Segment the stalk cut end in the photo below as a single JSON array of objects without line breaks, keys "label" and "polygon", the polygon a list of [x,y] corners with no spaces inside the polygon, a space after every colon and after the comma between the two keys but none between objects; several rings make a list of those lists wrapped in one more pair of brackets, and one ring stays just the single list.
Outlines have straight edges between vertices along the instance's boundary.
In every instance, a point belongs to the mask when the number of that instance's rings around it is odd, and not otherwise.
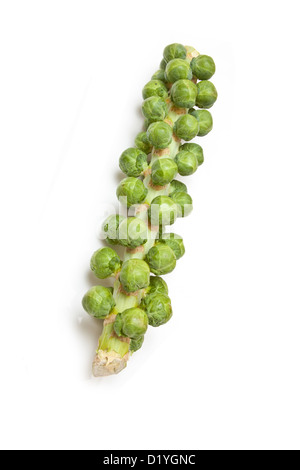
[{"label": "stalk cut end", "polygon": [[100,350],[97,352],[93,362],[92,370],[94,377],[100,377],[112,375],[117,374],[123,370],[127,366],[127,362],[129,357],[129,353],[122,357],[117,353],[113,351],[106,351]]}]

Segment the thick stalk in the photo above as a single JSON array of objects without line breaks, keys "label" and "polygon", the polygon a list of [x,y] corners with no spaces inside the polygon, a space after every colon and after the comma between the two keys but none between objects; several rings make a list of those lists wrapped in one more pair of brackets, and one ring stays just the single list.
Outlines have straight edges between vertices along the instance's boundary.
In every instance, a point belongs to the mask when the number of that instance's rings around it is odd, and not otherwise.
[{"label": "thick stalk", "polygon": [[[113,325],[116,314],[129,308],[138,306],[144,294],[144,290],[132,293],[125,293],[120,283],[117,279],[114,284],[114,296],[116,303],[114,310],[104,322],[103,326],[103,330],[101,335],[93,364],[93,372],[94,376],[105,376],[118,373],[126,367],[130,354],[130,341],[128,338],[118,337],[115,335]],[[169,195],[170,191],[170,184],[163,187],[159,186],[154,186],[151,182],[151,177],[147,169],[143,179],[144,184],[148,190],[148,194],[144,203],[136,207],[135,212],[135,216],[148,221],[147,211],[153,199],[160,195]],[[124,261],[133,258],[143,259],[154,244],[158,231],[158,227],[149,227],[148,232],[148,240],[146,244],[134,249],[126,249],[124,255]],[[156,149],[152,149],[150,165],[157,159],[164,156],[174,158],[178,151],[181,141],[173,134],[172,141],[168,147],[162,150]],[[165,120],[169,125],[173,126],[176,121],[182,114],[186,114],[188,110],[183,108],[179,108],[174,105],[170,98],[167,99],[168,109],[168,114]],[[196,50],[187,46],[187,61],[200,54]]]}]

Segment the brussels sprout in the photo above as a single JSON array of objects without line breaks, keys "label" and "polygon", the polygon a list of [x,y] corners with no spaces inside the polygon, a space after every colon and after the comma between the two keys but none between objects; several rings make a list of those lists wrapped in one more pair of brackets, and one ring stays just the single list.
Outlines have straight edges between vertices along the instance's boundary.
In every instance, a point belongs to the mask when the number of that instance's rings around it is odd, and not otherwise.
[{"label": "brussels sprout", "polygon": [[157,276],[150,276],[150,283],[148,288],[147,289],[147,294],[160,293],[168,295],[168,288],[167,284],[161,277]]},{"label": "brussels sprout", "polygon": [[182,182],[177,180],[173,180],[170,185],[170,197],[172,197],[172,194],[175,192],[179,191],[183,192],[187,192],[187,186],[183,183]]},{"label": "brussels sprout", "polygon": [[166,62],[168,62],[175,58],[185,59],[187,54],[187,53],[186,49],[182,44],[174,43],[165,47],[163,54],[163,56]]},{"label": "brussels sprout", "polygon": [[130,292],[135,292],[138,290],[148,287],[150,280],[150,270],[148,265],[145,261],[138,259],[133,258],[128,260],[124,262],[120,274],[120,281],[125,291]]},{"label": "brussels sprout", "polygon": [[162,82],[166,82],[164,70],[160,69],[154,73],[151,78],[153,80],[161,80]]},{"label": "brussels sprout", "polygon": [[157,327],[162,325],[168,322],[172,316],[172,310],[170,298],[166,294],[154,293],[146,296],[143,300],[143,305],[146,311],[148,319],[149,325],[153,327]]},{"label": "brussels sprout", "polygon": [[151,204],[148,210],[149,218],[151,225],[157,226],[162,225],[172,225],[176,220],[177,212],[177,208],[175,202],[170,197],[166,196],[158,196],[153,199]]},{"label": "brussels sprout", "polygon": [[88,314],[96,318],[102,319],[109,315],[111,311],[115,305],[114,299],[110,289],[102,286],[95,286],[90,289],[84,296],[82,302],[83,307]]},{"label": "brussels sprout", "polygon": [[166,67],[167,63],[164,58],[163,58],[160,63],[160,69],[164,71]]},{"label": "brussels sprout", "polygon": [[189,79],[189,81],[192,77],[192,71],[190,65],[186,60],[180,59],[174,59],[169,62],[168,63],[165,70],[165,76],[168,82],[173,83],[181,79]]},{"label": "brussels sprout", "polygon": [[155,96],[161,97],[162,98],[166,98],[168,95],[168,91],[166,85],[162,81],[158,80],[150,80],[144,87],[142,93],[144,101],[145,100],[150,97]]},{"label": "brussels sprout", "polygon": [[175,157],[175,161],[177,165],[179,174],[183,176],[191,175],[191,174],[195,173],[198,167],[198,163],[197,158],[194,154],[195,153],[190,152],[187,150],[181,150]]},{"label": "brussels sprout", "polygon": [[141,149],[137,148],[127,148],[121,155],[119,159],[119,166],[121,170],[128,176],[136,177],[140,175],[148,166],[147,161],[147,155]]},{"label": "brussels sprout", "polygon": [[194,75],[200,80],[207,80],[211,78],[215,72],[215,64],[213,60],[210,56],[204,55],[200,55],[192,59],[191,63],[191,67]]},{"label": "brussels sprout", "polygon": [[163,243],[157,243],[150,249],[146,257],[149,266],[152,273],[158,275],[163,275],[169,273],[175,269],[176,263],[176,258],[174,253],[172,249],[167,245]]},{"label": "brussels sprout", "polygon": [[190,195],[184,192],[176,192],[172,194],[172,199],[177,205],[177,216],[180,217],[184,217],[188,216],[191,212],[193,208],[192,201],[192,199]]},{"label": "brussels sprout", "polygon": [[119,336],[123,336],[128,337],[132,339],[138,339],[146,333],[148,326],[148,318],[144,310],[140,308],[136,307],[127,309],[122,312],[117,314],[115,321],[114,326],[115,333]]},{"label": "brussels sprout", "polygon": [[184,150],[188,151],[192,153],[196,156],[198,162],[198,166],[202,164],[204,161],[204,159],[203,150],[201,146],[195,143],[186,143],[182,145],[181,145],[179,149],[180,150]]},{"label": "brussels sprout", "polygon": [[185,114],[185,115],[180,116],[174,125],[174,133],[181,139],[188,141],[192,139],[198,134],[199,128],[199,123],[195,117],[189,114]]},{"label": "brussels sprout", "polygon": [[108,277],[114,274],[121,269],[121,261],[115,250],[107,247],[98,250],[94,253],[91,259],[90,264],[91,269],[94,273],[97,278],[103,279]]},{"label": "brussels sprout", "polygon": [[193,109],[189,110],[189,114],[190,114],[196,118],[199,124],[199,130],[197,135],[200,136],[204,136],[206,135],[212,130],[213,126],[213,121],[211,113],[208,110],[204,109],[200,109],[196,110],[192,108]]},{"label": "brussels sprout", "polygon": [[211,108],[217,99],[218,94],[216,89],[212,82],[203,80],[203,81],[197,83],[197,90],[196,105],[200,108]]},{"label": "brussels sprout", "polygon": [[147,242],[147,237],[148,233],[147,226],[144,221],[136,217],[128,217],[122,221],[119,227],[119,239],[121,244],[129,248],[135,248],[142,245]]},{"label": "brussels sprout", "polygon": [[173,251],[177,260],[181,258],[185,253],[185,249],[182,237],[174,233],[165,233],[167,234],[163,234],[161,239],[160,240],[161,243],[164,243],[170,247]]},{"label": "brussels sprout", "polygon": [[147,136],[149,141],[155,148],[162,149],[168,147],[168,146],[172,141],[172,133],[173,135],[172,129],[167,123],[163,122],[156,122],[151,124],[150,124],[147,130]]},{"label": "brussels sprout", "polygon": [[178,171],[177,166],[173,159],[165,157],[161,157],[154,161],[151,168],[151,176],[152,182],[156,185],[164,186],[172,181],[177,174]]},{"label": "brussels sprout", "polygon": [[107,218],[104,222],[102,228],[104,236],[107,242],[113,245],[115,245],[119,243],[119,226],[120,224],[124,218],[123,216],[116,214],[118,215],[112,215]]},{"label": "brussels sprout", "polygon": [[141,180],[133,177],[129,177],[122,180],[117,188],[116,194],[119,200],[123,200],[120,198],[127,198],[127,206],[129,207],[133,205],[142,203],[145,199],[148,191]]},{"label": "brussels sprout", "polygon": [[197,92],[197,87],[192,81],[183,79],[177,81],[172,85],[171,92],[171,97],[175,105],[179,107],[186,108],[190,108],[194,106],[196,102]]},{"label": "brussels sprout", "polygon": [[[146,132],[142,131],[136,136],[135,143],[136,147],[147,155],[151,152],[152,148],[152,147],[148,139],[147,134]],[[131,176],[139,176],[139,174],[134,174],[136,175],[128,175]],[[144,170],[146,167],[145,165],[145,167]]]},{"label": "brussels sprout", "polygon": [[131,339],[130,344],[130,350],[131,352],[135,352],[141,348],[143,344],[144,340],[144,336],[140,336],[140,337],[135,339]]},{"label": "brussels sprout", "polygon": [[167,115],[167,107],[166,103],[163,99],[158,96],[152,96],[149,98],[147,98],[144,102],[142,106],[142,110],[143,114],[149,123],[159,121],[163,121]]}]

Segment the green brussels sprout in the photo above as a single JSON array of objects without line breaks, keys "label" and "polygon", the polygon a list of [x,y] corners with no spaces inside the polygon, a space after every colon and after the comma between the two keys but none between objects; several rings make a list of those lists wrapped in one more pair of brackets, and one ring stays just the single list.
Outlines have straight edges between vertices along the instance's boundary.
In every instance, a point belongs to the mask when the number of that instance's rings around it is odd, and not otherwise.
[{"label": "green brussels sprout", "polygon": [[177,208],[175,202],[170,197],[166,196],[158,196],[153,199],[151,204],[148,210],[149,218],[151,225],[157,226],[162,225],[172,225],[176,220],[177,212]]},{"label": "green brussels sprout", "polygon": [[121,261],[115,250],[107,247],[106,248],[102,248],[93,253],[90,263],[90,266],[96,277],[103,279],[113,275],[120,270],[121,266]]},{"label": "green brussels sprout", "polygon": [[200,136],[204,136],[206,135],[212,130],[213,126],[213,119],[211,114],[208,110],[204,109],[200,109],[196,110],[192,108],[193,109],[189,110],[189,114],[190,114],[196,118],[199,124],[199,130],[197,135]]},{"label": "green brussels sprout", "polygon": [[174,59],[169,62],[168,63],[165,70],[165,76],[167,81],[171,83],[173,83],[181,79],[186,79],[190,80],[192,77],[192,71],[190,65],[186,60],[180,59]]},{"label": "green brussels sprout", "polygon": [[182,192],[187,192],[187,186],[183,183],[182,182],[177,180],[173,180],[170,185],[170,197],[172,197],[172,194],[175,192],[181,191]]},{"label": "green brussels sprout", "polygon": [[175,157],[175,161],[177,165],[179,174],[183,176],[187,176],[192,174],[195,173],[198,167],[198,163],[197,158],[194,154],[195,153],[190,152],[187,150],[181,150]]},{"label": "green brussels sprout", "polygon": [[174,43],[165,47],[163,54],[164,59],[167,63],[173,59],[179,58],[181,59],[185,59],[187,54],[186,48],[181,44],[175,43]]},{"label": "green brussels sprout", "polygon": [[179,149],[180,150],[184,150],[188,151],[192,153],[196,156],[198,162],[198,166],[200,166],[204,161],[204,159],[203,150],[201,146],[195,143],[186,143],[182,145],[181,145]]},{"label": "green brussels sprout", "polygon": [[165,83],[159,80],[150,80],[144,87],[142,93],[144,101],[145,100],[150,97],[155,96],[161,97],[162,98],[166,98],[168,95],[168,91],[166,86]]},{"label": "green brussels sprout", "polygon": [[160,63],[160,69],[164,71],[166,67],[167,63],[164,58],[163,58]]},{"label": "green brussels sprout", "polygon": [[167,284],[161,277],[157,276],[150,276],[150,283],[147,289],[147,294],[160,293],[168,295],[168,288]]},{"label": "green brussels sprout", "polygon": [[167,105],[165,101],[161,98],[158,96],[151,96],[145,100],[142,106],[142,112],[145,117],[149,123],[159,121],[163,121],[167,115],[168,110],[167,109]]},{"label": "green brussels sprout", "polygon": [[141,348],[143,344],[144,340],[144,336],[140,336],[140,337],[135,339],[131,339],[130,344],[130,348],[129,348],[131,352],[135,352]]},{"label": "green brussels sprout", "polygon": [[145,261],[138,259],[133,258],[128,260],[123,263],[122,268],[120,274],[120,281],[125,291],[130,292],[135,292],[141,289],[148,287],[150,280],[150,270],[148,265]]},{"label": "green brussels sprout", "polygon": [[188,141],[192,139],[198,134],[199,130],[199,123],[195,117],[189,114],[185,114],[185,115],[180,116],[174,125],[174,133],[181,139]]},{"label": "green brussels sprout", "polygon": [[138,148],[127,148],[121,155],[119,159],[119,166],[121,170],[128,176],[135,177],[139,176],[148,166],[146,153]]},{"label": "green brussels sprout", "polygon": [[102,228],[103,233],[105,238],[107,242],[113,245],[115,245],[119,243],[119,226],[122,221],[124,218],[123,216],[116,214],[118,215],[112,215],[107,218],[104,222]]},{"label": "green brussels sprout", "polygon": [[153,80],[161,80],[162,82],[166,82],[164,70],[160,69],[154,73],[151,78]]},{"label": "green brussels sprout", "polygon": [[174,233],[165,233],[167,234],[163,234],[160,240],[161,243],[164,243],[170,247],[173,251],[177,260],[179,260],[185,253],[185,249],[182,237]]},{"label": "green brussels sprout", "polygon": [[149,141],[155,148],[162,149],[163,149],[169,146],[172,141],[172,137],[173,133],[172,129],[167,123],[159,121],[154,123],[150,124],[147,130],[147,136]]},{"label": "green brussels sprout", "polygon": [[[146,132],[142,131],[136,136],[135,143],[136,147],[147,155],[151,152],[152,148],[152,147],[148,139],[147,134]],[[139,174],[131,175],[127,175],[130,176],[139,176],[140,172]],[[145,166],[144,170],[146,168],[146,164]]]},{"label": "green brussels sprout", "polygon": [[148,190],[140,179],[132,177],[129,177],[122,180],[117,188],[116,192],[118,199],[122,201],[122,198],[126,198],[127,206],[129,207],[135,204],[139,204],[143,202],[147,195]]},{"label": "green brussels sprout", "polygon": [[173,201],[176,203],[177,207],[177,216],[180,217],[184,217],[188,216],[191,212],[193,208],[192,201],[192,199],[190,195],[184,192],[174,192],[172,196]]},{"label": "green brussels sprout", "polygon": [[216,100],[217,100],[218,94],[216,89],[212,82],[204,80],[197,83],[197,90],[196,105],[200,108],[208,108],[212,107]]},{"label": "green brussels sprout", "polygon": [[119,236],[120,244],[129,248],[135,248],[142,245],[147,242],[148,231],[146,223],[142,220],[136,217],[128,217],[122,221],[119,227]]},{"label": "green brussels sprout", "polygon": [[194,75],[200,80],[207,80],[211,78],[215,72],[215,65],[214,61],[210,56],[204,55],[200,55],[192,59],[191,63],[191,67]]},{"label": "green brussels sprout", "polygon": [[159,275],[163,275],[169,273],[175,269],[176,263],[176,258],[173,250],[167,245],[163,243],[157,243],[150,249],[146,257],[146,259],[149,265],[150,269],[153,274]]},{"label": "green brussels sprout", "polygon": [[115,332],[118,336],[123,336],[128,337],[132,339],[138,339],[146,333],[148,326],[148,318],[144,310],[140,308],[136,307],[127,309],[117,314],[114,324],[114,328]]},{"label": "green brussels sprout", "polygon": [[152,163],[151,172],[151,176],[152,182],[156,185],[164,186],[172,181],[177,174],[178,170],[176,164],[172,158],[160,157]]},{"label": "green brussels sprout", "polygon": [[157,327],[162,325],[168,322],[172,316],[172,312],[171,301],[167,295],[158,293],[150,294],[143,299],[143,303],[148,319],[149,325],[153,327]]},{"label": "green brussels sprout", "polygon": [[194,106],[196,102],[197,94],[197,87],[192,81],[183,79],[177,81],[172,85],[171,92],[171,97],[175,105],[179,107],[186,108],[190,108]]},{"label": "green brussels sprout", "polygon": [[112,293],[110,289],[102,286],[95,286],[90,289],[84,296],[82,302],[83,307],[88,314],[96,318],[103,319],[109,315],[115,305],[115,302]]}]

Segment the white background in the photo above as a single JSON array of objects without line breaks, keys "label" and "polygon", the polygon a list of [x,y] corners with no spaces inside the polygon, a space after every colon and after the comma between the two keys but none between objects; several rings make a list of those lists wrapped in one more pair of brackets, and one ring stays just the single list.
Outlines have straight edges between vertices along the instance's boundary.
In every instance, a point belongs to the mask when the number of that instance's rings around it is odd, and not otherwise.
[{"label": "white background", "polygon": [[[0,164],[1,236],[0,419],[1,447],[8,449],[272,449],[300,448],[300,390],[299,367],[300,352],[299,283],[300,277],[299,164],[299,18],[297,1],[132,1],[9,1],[0,2]],[[158,67],[164,46],[173,42],[182,42],[214,57],[218,71],[213,79],[220,96],[212,110],[215,130],[201,140],[205,154],[205,164],[187,181],[194,203],[194,213],[176,224],[176,231],[185,238],[186,254],[168,280],[174,311],[173,321],[160,329],[150,329],[143,348],[130,361],[126,370],[117,376],[100,379],[91,378],[91,363],[101,325],[87,316],[81,308],[81,296],[96,280],[88,272],[89,257],[100,245],[97,234],[103,215],[103,203],[115,204],[115,188],[120,177],[117,158],[133,141],[143,122],[140,113],[142,87]]]}]

